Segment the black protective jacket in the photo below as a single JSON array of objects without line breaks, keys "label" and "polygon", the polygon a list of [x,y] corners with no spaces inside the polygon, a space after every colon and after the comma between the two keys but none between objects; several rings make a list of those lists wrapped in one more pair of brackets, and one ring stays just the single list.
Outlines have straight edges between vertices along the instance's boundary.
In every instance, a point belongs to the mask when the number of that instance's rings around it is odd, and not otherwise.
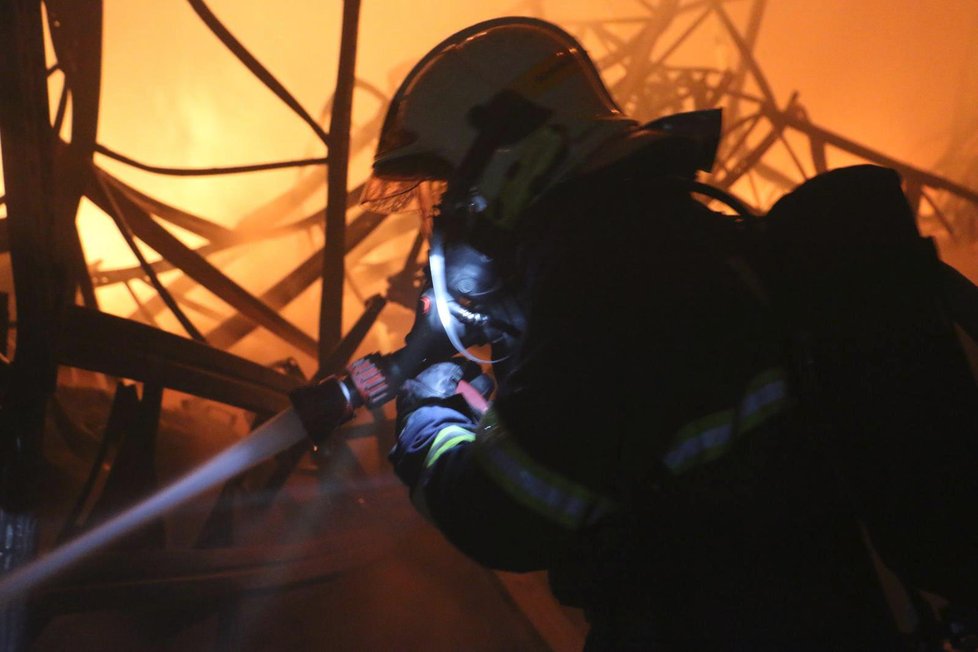
[{"label": "black protective jacket", "polygon": [[413,497],[457,548],[490,567],[515,571],[547,569],[557,598],[584,608],[593,626],[588,646],[596,650],[898,650],[900,643],[854,512],[820,444],[798,423],[796,384],[786,351],[786,339],[747,231],[731,217],[709,211],[684,188],[694,169],[692,152],[682,142],[663,138],[626,159],[551,190],[524,221],[518,279],[528,324],[520,349],[497,368],[498,389],[489,413],[479,421],[452,406],[430,405],[408,415],[392,459],[398,469],[412,468]]}]

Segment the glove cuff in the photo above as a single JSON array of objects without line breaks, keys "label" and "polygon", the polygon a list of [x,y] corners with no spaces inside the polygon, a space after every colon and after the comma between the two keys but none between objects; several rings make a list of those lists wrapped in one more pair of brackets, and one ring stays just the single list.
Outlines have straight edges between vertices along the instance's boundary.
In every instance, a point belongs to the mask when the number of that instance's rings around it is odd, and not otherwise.
[{"label": "glove cuff", "polygon": [[460,394],[454,394],[447,397],[430,397],[421,399],[417,401],[408,409],[403,409],[399,410],[397,415],[396,432],[400,432],[403,428],[404,424],[409,416],[421,408],[432,406],[443,407],[451,409],[457,412],[473,424],[477,422],[481,417],[481,412],[473,408],[465,398]]}]

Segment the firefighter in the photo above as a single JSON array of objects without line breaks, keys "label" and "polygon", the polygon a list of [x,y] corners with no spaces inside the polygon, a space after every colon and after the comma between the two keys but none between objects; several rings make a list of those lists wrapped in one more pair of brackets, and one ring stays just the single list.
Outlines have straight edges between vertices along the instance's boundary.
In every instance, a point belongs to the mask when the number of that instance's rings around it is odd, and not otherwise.
[{"label": "firefighter", "polygon": [[453,359],[433,364],[404,384],[397,398],[397,442],[389,458],[417,508],[460,550],[486,567],[516,572],[546,570],[556,598],[583,610],[590,622],[587,650],[899,650],[901,642],[856,519],[819,450],[795,427],[796,405],[780,327],[752,252],[755,235],[748,216],[712,211],[696,198],[697,174],[711,168],[721,128],[719,110],[679,114],[642,125],[625,115],[606,89],[584,48],[562,29],[545,21],[513,17],[480,22],[449,37],[417,63],[391,101],[363,202],[378,211],[422,210],[430,227],[429,279],[422,310],[444,325],[458,353]]}]

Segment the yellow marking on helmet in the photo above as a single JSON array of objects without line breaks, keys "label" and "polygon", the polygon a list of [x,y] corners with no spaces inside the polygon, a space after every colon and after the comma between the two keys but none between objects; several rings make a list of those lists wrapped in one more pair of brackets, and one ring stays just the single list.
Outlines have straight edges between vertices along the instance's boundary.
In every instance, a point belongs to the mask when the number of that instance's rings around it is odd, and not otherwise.
[{"label": "yellow marking on helmet", "polygon": [[564,138],[552,129],[546,128],[539,130],[525,141],[520,153],[519,166],[512,178],[506,180],[500,189],[498,201],[491,218],[500,227],[511,229],[516,225],[524,210],[540,191],[537,185],[553,168],[564,147]]},{"label": "yellow marking on helmet", "polygon": [[574,50],[561,50],[542,60],[518,77],[509,85],[510,89],[526,97],[531,98],[544,92],[562,81],[574,71]]}]

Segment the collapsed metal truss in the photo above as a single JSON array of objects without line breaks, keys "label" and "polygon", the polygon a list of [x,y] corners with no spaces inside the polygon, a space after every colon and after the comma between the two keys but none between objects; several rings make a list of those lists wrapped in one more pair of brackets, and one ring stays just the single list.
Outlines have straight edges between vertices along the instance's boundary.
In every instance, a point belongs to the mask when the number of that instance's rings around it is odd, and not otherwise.
[{"label": "collapsed metal truss", "polygon": [[[713,185],[734,192],[761,215],[776,199],[805,180],[828,169],[835,150],[868,163],[894,168],[903,178],[908,199],[923,219],[934,220],[953,238],[965,231],[973,235],[973,224],[978,215],[978,191],[892,157],[822,127],[809,116],[796,93],[781,107],[753,51],[761,28],[766,0],[737,3],[723,0],[660,0],[656,3],[638,0],[635,15],[612,22],[597,20],[569,24],[589,47],[603,76],[616,79],[609,88],[628,114],[648,120],[669,113],[723,107],[725,116],[724,132],[714,171],[703,180]],[[672,63],[673,57],[706,29],[721,36],[735,61],[726,68]],[[743,26],[736,24],[729,11],[736,4],[746,16]],[[777,150],[791,162],[787,167],[770,162]],[[757,191],[762,181],[770,185],[767,194]]]},{"label": "collapsed metal truss", "polygon": [[[61,364],[146,383],[144,411],[158,416],[160,391],[171,388],[266,415],[288,406],[287,392],[308,379],[229,354],[225,350],[259,327],[319,362],[319,375],[342,369],[389,300],[411,306],[422,239],[419,233],[384,296],[369,297],[354,329],[340,334],[344,265],[355,250],[386,218],[357,208],[360,185],[347,192],[346,163],[350,155],[372,146],[388,99],[382,91],[353,76],[359,2],[345,0],[337,89],[318,119],[310,115],[211,12],[203,0],[187,0],[199,17],[252,74],[296,114],[328,149],[328,157],[212,169],[168,169],[137,161],[97,143],[101,56],[101,2],[44,1],[58,63],[46,71],[39,24],[40,0],[11,0],[2,16],[21,37],[6,39],[5,77],[22,89],[18,111],[2,115],[9,218],[0,222],[0,240],[12,253],[17,290],[17,345],[5,410],[27,418],[18,436],[38,438],[43,427],[43,405],[54,390],[54,373]],[[724,106],[726,128],[713,173],[703,180],[737,194],[760,215],[775,197],[829,167],[833,150],[900,171],[913,205],[955,237],[978,213],[978,192],[847,139],[813,122],[795,96],[780,107],[753,52],[762,23],[766,0],[747,0],[746,24],[737,26],[727,10],[733,0],[637,0],[633,18],[565,23],[587,45],[615,97],[630,115],[646,119],[686,111]],[[322,190],[321,174],[306,174],[295,186],[231,230],[136,190],[94,163],[96,153],[149,172],[182,176],[236,174],[283,168],[327,165],[329,201],[323,209],[282,225],[269,218]],[[52,587],[44,606],[46,613],[120,603],[140,581],[227,594],[225,561],[211,563],[186,551],[146,551],[145,567],[130,560],[125,581],[104,583],[92,594],[72,583]],[[214,255],[303,230],[321,230],[325,244],[259,295],[236,283],[213,262]],[[103,270],[86,264],[73,218],[84,196],[113,219],[140,264],[128,269]],[[723,34],[737,61],[727,68],[672,63],[674,55],[707,28]],[[127,321],[98,311],[97,288],[140,282],[154,286],[158,297],[142,303]],[[315,339],[282,316],[281,310],[318,280],[323,284],[319,334]],[[206,288],[235,311],[206,334],[195,325],[186,308],[196,308],[187,293],[196,286]],[[351,128],[350,103],[355,89],[380,99],[378,112],[362,124]],[[53,127],[47,122],[47,74],[61,70],[65,81]],[[268,556],[241,554],[236,570],[256,583]],[[160,225],[163,220],[207,240],[204,245],[192,249]],[[280,487],[303,451],[292,451],[264,488]],[[154,320],[164,310],[170,310],[190,339],[161,330]],[[234,544],[226,527],[200,534],[200,545]],[[211,526],[232,508],[236,493],[228,488],[215,508]],[[69,142],[57,140],[70,93],[73,115]],[[141,255],[138,239],[163,257],[151,264]],[[108,423],[103,437],[120,447],[121,435]],[[324,562],[314,572],[325,577],[343,568]],[[160,559],[170,559],[174,574],[160,579]],[[156,425],[143,423],[143,431],[127,435],[143,442]],[[793,163],[788,169],[772,161],[778,149]],[[175,268],[182,275],[164,285],[159,275]],[[543,16],[545,3],[533,2],[531,12]],[[294,555],[300,564],[310,563],[305,553]],[[77,291],[83,306],[69,305]],[[233,591],[252,586],[244,579]]]}]

